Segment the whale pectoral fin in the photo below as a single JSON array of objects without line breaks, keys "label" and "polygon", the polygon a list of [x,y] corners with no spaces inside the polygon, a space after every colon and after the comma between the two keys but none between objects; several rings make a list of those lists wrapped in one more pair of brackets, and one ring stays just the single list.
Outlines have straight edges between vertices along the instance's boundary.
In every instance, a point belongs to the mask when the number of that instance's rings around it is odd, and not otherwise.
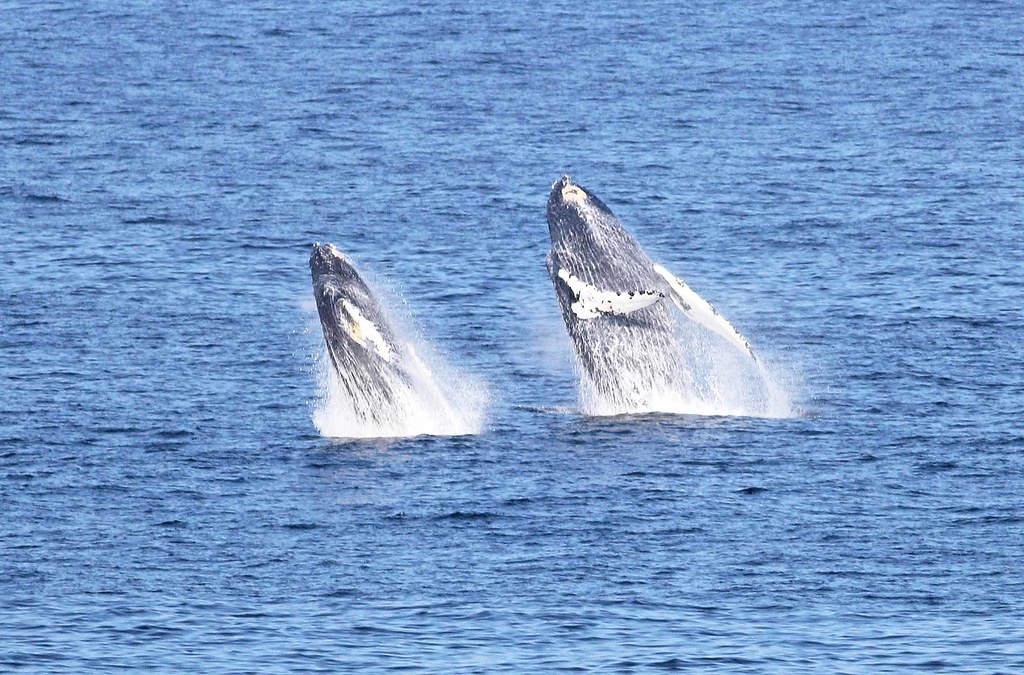
[{"label": "whale pectoral fin", "polygon": [[579,319],[592,319],[604,314],[625,315],[650,306],[665,296],[659,291],[635,291],[625,292],[603,291],[572,275],[563,268],[559,268],[557,275],[569,288],[577,299],[569,306]]},{"label": "whale pectoral fin", "polygon": [[655,263],[653,270],[666,281],[670,290],[670,295],[678,308],[689,318],[723,337],[735,346],[749,354],[752,359],[757,360],[749,343],[715,308],[662,266]]},{"label": "whale pectoral fin", "polygon": [[391,363],[393,356],[393,350],[376,326],[371,320],[364,316],[357,306],[343,298],[342,304],[351,320],[349,328],[349,333],[353,340],[363,347],[372,346],[373,350],[386,362]]}]

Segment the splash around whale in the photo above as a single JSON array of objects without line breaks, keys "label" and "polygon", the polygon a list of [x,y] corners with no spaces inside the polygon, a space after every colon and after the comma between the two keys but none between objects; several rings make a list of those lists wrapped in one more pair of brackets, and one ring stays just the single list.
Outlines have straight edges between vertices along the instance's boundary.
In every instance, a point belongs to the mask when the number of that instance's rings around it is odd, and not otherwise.
[{"label": "splash around whale", "polygon": [[794,414],[789,398],[755,354],[748,340],[709,303],[664,267],[654,262],[600,199],[566,176],[553,183],[546,208],[551,246],[546,262],[566,329],[574,349],[580,374],[580,401],[586,414],[605,415],[659,412],[717,415],[787,416]]},{"label": "splash around whale", "polygon": [[[314,243],[310,259],[313,292],[324,338],[324,351],[317,360],[320,395],[314,411],[314,423],[323,436],[354,438],[429,435],[458,435],[478,433],[483,425],[487,394],[482,385],[466,373],[455,371],[412,334],[399,328],[385,305],[358,272],[353,262],[333,245]],[[458,390],[446,383],[460,383]]]}]

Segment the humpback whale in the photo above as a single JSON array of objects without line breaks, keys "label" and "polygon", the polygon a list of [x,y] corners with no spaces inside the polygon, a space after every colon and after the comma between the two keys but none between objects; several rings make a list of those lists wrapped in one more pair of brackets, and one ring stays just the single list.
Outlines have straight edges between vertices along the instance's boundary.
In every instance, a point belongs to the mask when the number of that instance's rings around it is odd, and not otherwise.
[{"label": "humpback whale", "polygon": [[[390,321],[387,304],[376,296],[348,257],[331,244],[314,244],[310,259],[313,290],[328,357],[323,362],[323,397],[314,415],[314,422],[323,435],[338,437],[389,437],[422,435],[459,435],[479,432],[484,422],[487,402],[486,388],[470,374],[451,367],[426,344]],[[435,377],[433,369],[440,369],[441,377]]]},{"label": "humpback whale", "polygon": [[376,424],[393,421],[414,383],[408,369],[410,360],[415,358],[404,343],[397,340],[376,298],[351,261],[332,244],[315,243],[310,258],[313,291],[329,357],[340,382],[349,395],[356,416],[361,420]]},{"label": "humpback whale", "polygon": [[668,270],[653,261],[601,200],[565,176],[553,184],[546,208],[551,247],[546,260],[566,328],[587,381],[614,410],[625,412],[649,410],[652,402],[665,395],[685,392],[688,378],[683,349],[678,336],[677,314],[673,309],[715,333],[754,359],[754,354],[747,340],[713,307]]}]

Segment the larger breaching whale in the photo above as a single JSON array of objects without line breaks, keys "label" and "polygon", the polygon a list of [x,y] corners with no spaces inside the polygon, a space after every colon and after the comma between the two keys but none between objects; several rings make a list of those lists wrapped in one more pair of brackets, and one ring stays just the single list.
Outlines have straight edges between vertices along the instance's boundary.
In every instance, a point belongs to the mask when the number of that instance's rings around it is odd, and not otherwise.
[{"label": "larger breaching whale", "polygon": [[391,423],[399,415],[413,385],[413,377],[409,370],[410,361],[415,358],[404,343],[397,340],[376,298],[351,261],[332,244],[313,244],[310,262],[314,295],[329,357],[340,382],[347,392],[356,416],[361,420],[380,425]]},{"label": "larger breaching whale", "polygon": [[673,306],[690,319],[716,333],[754,359],[754,355],[747,340],[709,304],[665,268],[651,260],[603,202],[566,176],[553,183],[546,210],[551,244],[547,265],[561,309],[562,316],[586,380],[612,411],[635,412],[653,409],[654,402],[668,395],[683,393],[689,385],[684,353],[678,337],[678,326]]}]

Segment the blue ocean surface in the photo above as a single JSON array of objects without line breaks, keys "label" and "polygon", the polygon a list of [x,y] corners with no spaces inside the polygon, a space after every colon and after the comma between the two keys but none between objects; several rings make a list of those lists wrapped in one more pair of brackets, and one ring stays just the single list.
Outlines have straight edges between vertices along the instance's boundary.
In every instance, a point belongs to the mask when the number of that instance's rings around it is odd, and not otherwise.
[{"label": "blue ocean surface", "polygon": [[[1018,2],[516,3],[13,2],[0,5],[0,671],[585,671],[712,670],[734,672],[1024,671],[1024,15]],[[793,404],[790,416],[646,414],[595,418],[582,413],[571,351],[544,262],[549,243],[544,210],[551,182],[568,173],[606,202],[652,256],[686,281],[742,330]],[[319,432],[324,354],[307,263],[312,241],[333,241],[364,269],[442,366],[434,375],[478,392],[486,414],[475,434],[351,440]]]}]

